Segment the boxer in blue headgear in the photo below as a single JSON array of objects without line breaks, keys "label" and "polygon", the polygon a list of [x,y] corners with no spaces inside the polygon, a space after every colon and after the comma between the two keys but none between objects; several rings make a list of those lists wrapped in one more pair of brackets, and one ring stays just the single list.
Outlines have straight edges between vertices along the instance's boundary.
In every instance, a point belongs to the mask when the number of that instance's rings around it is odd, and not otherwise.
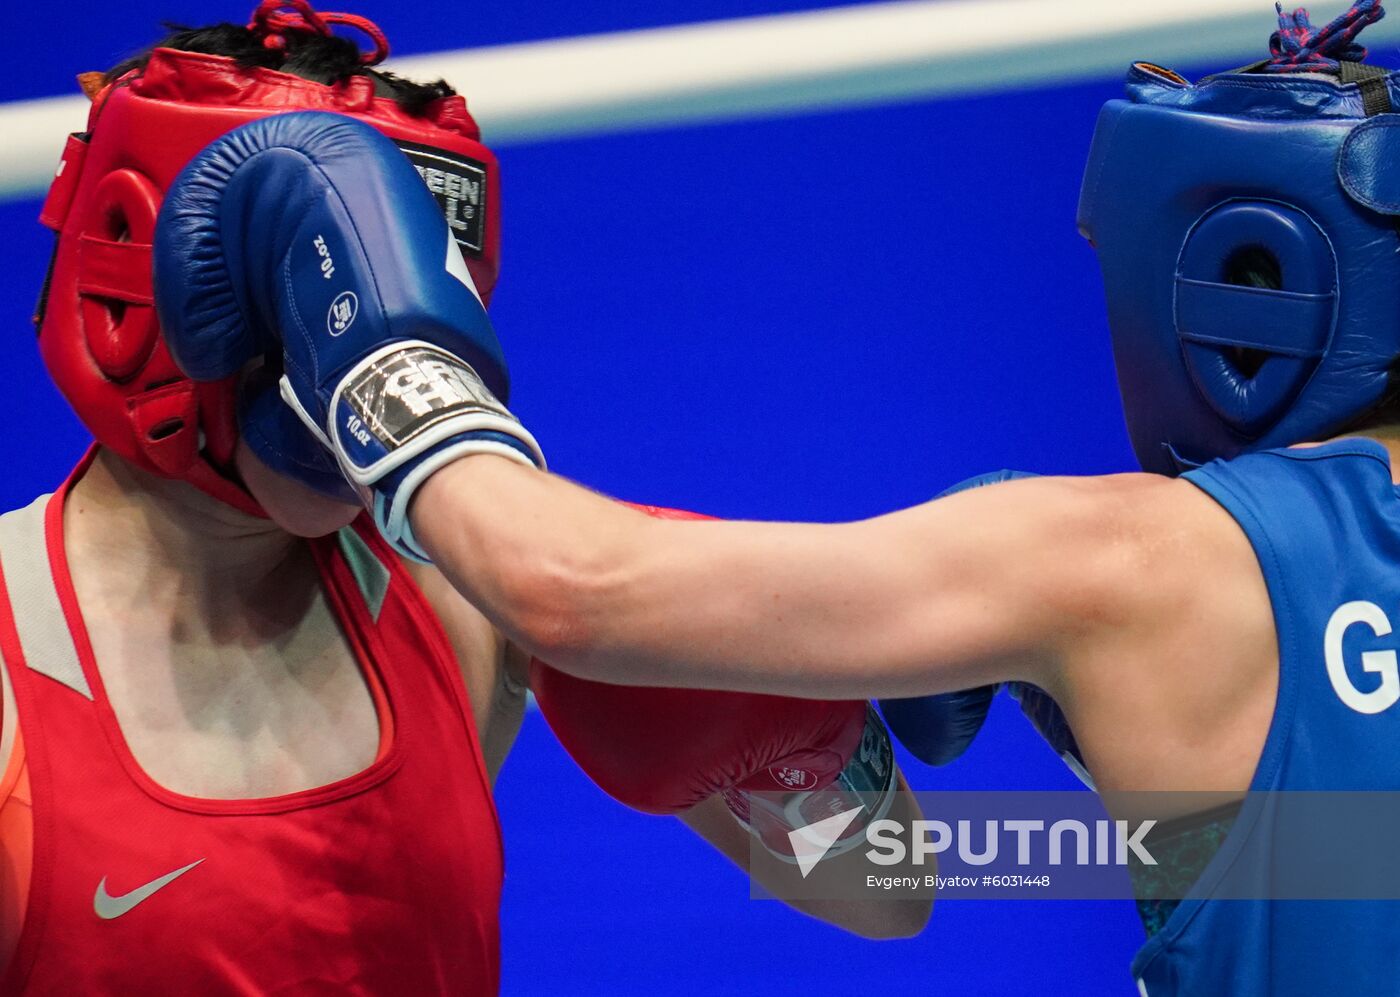
[{"label": "boxer in blue headgear", "polygon": [[[1108,102],[1100,115],[1084,179],[1077,224],[1101,260],[1123,406],[1134,449],[1143,470],[1172,476],[1215,459],[1327,438],[1387,417],[1400,383],[1393,380],[1400,348],[1400,88],[1392,73],[1367,64],[1356,34],[1385,15],[1379,0],[1364,0],[1319,31],[1304,10],[1280,14],[1280,30],[1272,40],[1273,58],[1192,85],[1176,73],[1149,63],[1133,64],[1126,80],[1127,98]],[[931,765],[949,764],[965,751],[982,725],[997,687],[881,704],[897,733],[915,755]],[[1013,682],[1008,687],[1052,747],[1089,783],[1072,735],[1057,705],[1036,688]],[[946,494],[1027,476],[1003,470],[962,483]]]},{"label": "boxer in blue headgear", "polygon": [[[1399,79],[1366,65],[1355,35],[1382,14],[1378,0],[1367,0],[1319,30],[1301,13],[1283,15],[1270,61],[1191,84],[1146,64],[1129,74],[1129,98],[1106,108],[1086,176],[1081,224],[1100,249],[1129,426],[1146,474],[999,481],[867,522],[840,525],[666,522],[646,518],[541,471],[490,453],[428,460],[378,425],[353,423],[397,477],[358,476],[370,494],[413,483],[397,529],[512,641],[574,676],[638,685],[713,688],[820,698],[923,697],[890,708],[891,726],[925,758],[946,762],[975,735],[992,688],[1007,683],[1111,802],[1123,791],[1210,790],[1228,801],[1214,812],[1186,806],[1164,816],[1185,821],[1149,844],[1177,881],[1144,893],[1184,901],[1144,907],[1151,938],[1133,965],[1140,994],[1393,995],[1400,980],[1400,906],[1400,883],[1390,827],[1366,842],[1373,821],[1288,824],[1281,790],[1328,800],[1304,816],[1333,816],[1355,797],[1317,791],[1400,789],[1400,644],[1392,632],[1400,601],[1400,414],[1389,405],[1389,373],[1400,347],[1400,197]],[[332,403],[352,379],[331,358],[389,349],[363,321],[335,341],[289,329],[259,329],[258,348],[281,350],[321,376],[290,391],[299,414],[353,477],[359,464]],[[1344,835],[1307,859],[1350,858],[1324,904],[1305,891],[1280,896],[1282,831]],[[241,313],[212,325],[206,309],[156,283],[163,327],[192,354],[247,333]],[[225,277],[226,262],[173,227],[157,240],[174,259],[196,259],[204,279]],[[424,368],[417,396],[431,417],[439,374]],[[276,273],[280,261],[245,252],[239,265],[256,274]],[[275,280],[250,285],[275,315]]]},{"label": "boxer in blue headgear", "polygon": [[[1100,258],[1124,412],[1135,453],[1145,472],[1187,477],[1237,517],[1260,556],[1283,638],[1290,607],[1317,599],[1299,581],[1330,562],[1352,562],[1337,591],[1385,590],[1400,561],[1383,552],[1394,530],[1368,530],[1366,520],[1396,515],[1392,490],[1350,524],[1347,509],[1361,499],[1357,465],[1390,456],[1372,443],[1290,453],[1297,468],[1221,464],[1222,459],[1395,426],[1400,326],[1400,75],[1369,65],[1355,36],[1384,15],[1380,0],[1364,0],[1320,30],[1303,10],[1280,14],[1270,59],[1193,84],[1150,62],[1129,68],[1126,99],[1110,101],[1100,114],[1084,178],[1077,224]],[[1395,965],[1372,960],[1322,961],[1328,983],[1282,969],[1289,957],[1257,961],[1239,956],[1266,944],[1316,957],[1317,939],[1299,945],[1299,934],[1332,935],[1351,922],[1395,918],[1393,905],[1340,906],[1322,916],[1304,906],[1227,908],[1202,902],[1224,876],[1219,862],[1196,868],[1199,896],[1183,904],[1140,904],[1152,938],[1133,964],[1143,993],[1381,993],[1396,987]],[[1358,772],[1343,744],[1372,742],[1378,751],[1400,742],[1400,726],[1377,718],[1356,731],[1355,716],[1385,715],[1394,702],[1394,658],[1362,660],[1362,669],[1383,676],[1358,693],[1340,650],[1349,625],[1363,622],[1385,636],[1391,624],[1358,600],[1353,617],[1333,613],[1325,630],[1337,639],[1322,649],[1330,684],[1307,736],[1339,741],[1332,753],[1288,744],[1277,713],[1252,789],[1394,788],[1396,771]],[[999,686],[881,703],[893,731],[922,761],[947,765],[971,746]],[[1043,690],[1014,681],[1007,686],[1050,745],[1092,786],[1064,713]],[[1227,809],[1184,819],[1175,842],[1209,861],[1236,816]],[[1284,698],[1305,681],[1291,678],[1284,658],[1279,707],[1313,712]],[[958,485],[950,493],[1025,476],[999,472]],[[1360,458],[1352,468],[1328,467],[1323,454]],[[1310,545],[1291,539],[1311,528],[1328,540]]]},{"label": "boxer in blue headgear", "polygon": [[1122,397],[1135,453],[1145,470],[1172,475],[1220,457],[1326,438],[1348,429],[1385,402],[1400,343],[1400,258],[1394,241],[1400,212],[1400,90],[1389,74],[1363,64],[1354,33],[1383,14],[1378,0],[1366,0],[1341,20],[1313,55],[1336,54],[1335,69],[1283,47],[1307,30],[1306,12],[1285,16],[1276,59],[1191,86],[1175,73],[1141,62],[1129,71],[1126,100],[1111,101],[1101,113],[1083,185],[1078,228],[1096,247],[1102,268]]},{"label": "boxer in blue headgear", "polygon": [[[1364,64],[1365,52],[1354,40],[1361,29],[1385,15],[1379,0],[1366,0],[1318,32],[1304,11],[1282,12],[1271,59],[1191,85],[1178,74],[1145,62],[1129,68],[1126,99],[1109,102],[1101,112],[1085,175],[1078,218],[1080,231],[1096,248],[1102,268],[1124,411],[1136,455],[1144,470],[1172,476],[1217,458],[1324,438],[1358,426],[1392,399],[1392,373],[1400,350],[1400,113],[1400,91],[1385,71]],[[966,750],[985,718],[995,686],[883,705],[893,727],[916,756],[933,765],[948,764]],[[1058,707],[1039,690],[1014,683],[1009,687],[1053,747],[1086,779],[1077,747]],[[1000,472],[957,485],[950,493],[1023,475]]]}]

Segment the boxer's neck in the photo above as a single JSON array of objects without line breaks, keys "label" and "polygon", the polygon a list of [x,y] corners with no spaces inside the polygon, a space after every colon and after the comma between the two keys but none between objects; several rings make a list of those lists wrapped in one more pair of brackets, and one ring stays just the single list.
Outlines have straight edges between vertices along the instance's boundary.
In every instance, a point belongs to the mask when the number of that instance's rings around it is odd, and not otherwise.
[{"label": "boxer's neck", "polygon": [[1378,431],[1370,431],[1367,435],[1386,448],[1390,457],[1392,480],[1395,484],[1400,484],[1400,430],[1387,427]]},{"label": "boxer's neck", "polygon": [[102,455],[74,487],[64,510],[64,528],[71,578],[102,687],[124,739],[138,765],[158,784],[175,792],[203,798],[243,799],[279,796],[342,780],[372,764],[380,741],[376,707],[322,587],[310,547],[267,521],[236,511],[189,486],[148,475],[109,455]]},{"label": "boxer's neck", "polygon": [[[1395,484],[1400,485],[1400,426],[1377,426],[1335,438],[1326,442],[1358,437],[1372,440],[1385,448],[1389,454],[1392,478]],[[1318,446],[1322,443],[1310,443],[1303,446]]]},{"label": "boxer's neck", "polygon": [[205,494],[186,483],[161,479],[103,450],[72,489],[64,514],[65,539],[71,563],[83,562],[85,576],[107,576],[109,584],[102,585],[104,600],[128,601],[132,606],[150,606],[150,601],[193,599],[208,610],[219,604],[253,604],[269,597],[302,604],[304,593],[286,591],[293,579],[314,585],[314,574],[296,570],[289,578],[284,569],[292,560],[304,560],[304,544],[269,521],[241,512]]}]

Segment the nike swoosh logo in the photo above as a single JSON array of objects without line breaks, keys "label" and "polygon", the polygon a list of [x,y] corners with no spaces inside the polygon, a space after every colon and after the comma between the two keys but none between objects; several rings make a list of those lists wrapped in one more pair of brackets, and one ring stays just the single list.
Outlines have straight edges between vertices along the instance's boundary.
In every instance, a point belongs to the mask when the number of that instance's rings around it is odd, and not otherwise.
[{"label": "nike swoosh logo", "polygon": [[98,917],[107,920],[118,918],[125,914],[176,879],[202,863],[205,859],[200,859],[149,882],[123,895],[114,897],[108,893],[106,888],[107,880],[104,875],[96,890],[93,903],[94,910]]}]

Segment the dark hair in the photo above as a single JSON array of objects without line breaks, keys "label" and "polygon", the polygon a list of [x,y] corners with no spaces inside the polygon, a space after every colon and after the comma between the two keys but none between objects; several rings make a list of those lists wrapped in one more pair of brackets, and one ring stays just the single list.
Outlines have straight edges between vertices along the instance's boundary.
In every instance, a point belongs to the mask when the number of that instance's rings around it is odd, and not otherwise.
[{"label": "dark hair", "polygon": [[362,64],[360,49],[350,39],[305,31],[289,31],[284,36],[287,45],[281,50],[268,49],[263,43],[264,35],[230,22],[194,28],[166,23],[167,36],[108,70],[103,81],[109,83],[133,70],[143,69],[156,47],[230,57],[244,68],[263,67],[289,73],[318,83],[333,84],[355,75],[367,76],[374,81],[376,94],[396,101],[409,114],[422,114],[430,102],[455,94],[455,90],[442,79],[429,83],[417,83]]},{"label": "dark hair", "polygon": [[1394,429],[1400,426],[1400,360],[1389,370],[1387,385],[1380,401],[1357,420],[1333,435],[1363,433],[1368,430],[1381,429]]}]

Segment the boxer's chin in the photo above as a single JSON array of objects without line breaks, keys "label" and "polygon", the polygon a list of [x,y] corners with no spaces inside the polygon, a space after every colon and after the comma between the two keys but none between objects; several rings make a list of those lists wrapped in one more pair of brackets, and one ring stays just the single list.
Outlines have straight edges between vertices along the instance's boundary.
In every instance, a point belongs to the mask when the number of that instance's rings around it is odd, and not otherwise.
[{"label": "boxer's chin", "polygon": [[349,525],[363,509],[358,505],[351,505],[329,498],[310,488],[270,469],[240,441],[235,456],[236,467],[248,491],[266,512],[271,520],[284,530],[296,536],[310,538],[328,535]]}]

